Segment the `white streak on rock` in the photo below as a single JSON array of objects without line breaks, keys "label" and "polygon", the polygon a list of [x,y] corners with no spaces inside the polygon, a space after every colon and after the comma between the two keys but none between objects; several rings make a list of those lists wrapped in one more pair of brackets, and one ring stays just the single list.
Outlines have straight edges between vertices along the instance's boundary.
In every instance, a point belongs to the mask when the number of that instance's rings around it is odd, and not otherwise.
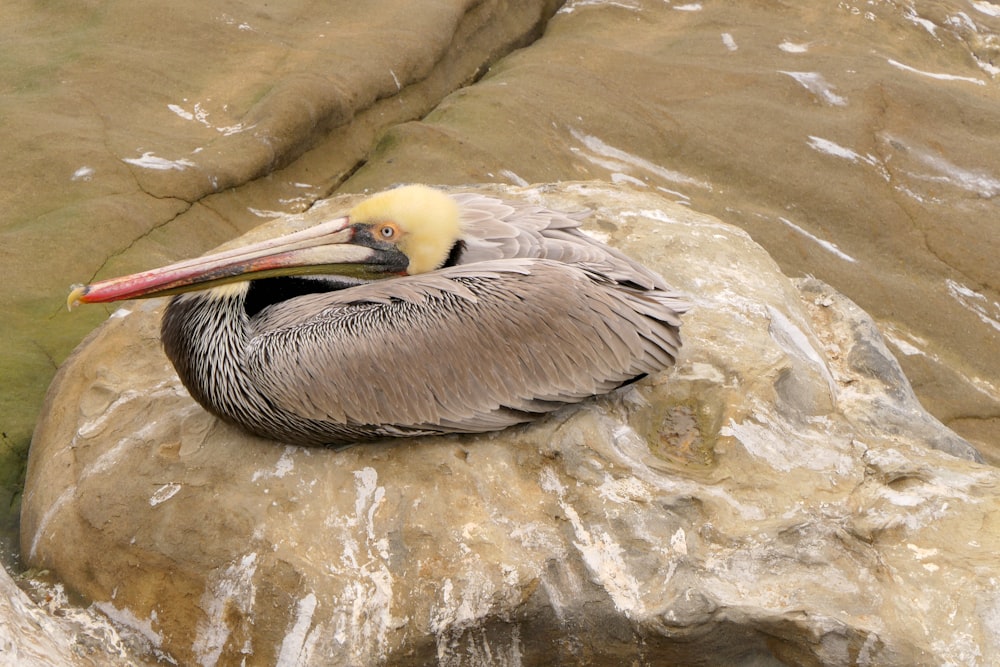
[{"label": "white streak on rock", "polygon": [[[388,540],[376,530],[375,517],[379,508],[385,501],[385,487],[378,485],[378,472],[370,466],[353,472],[355,487],[354,514],[341,517],[330,517],[328,524],[339,528],[342,547],[341,566],[331,565],[331,570],[337,573],[352,572],[354,577],[345,587],[343,595],[336,602],[334,640],[345,647],[356,660],[364,662],[365,656],[377,655],[384,660],[388,650],[388,631],[406,622],[392,615],[394,580],[389,562],[390,555]],[[359,532],[364,536],[359,540]]]},{"label": "white streak on rock", "polygon": [[83,438],[89,438],[99,433],[106,424],[114,415],[119,408],[126,405],[136,398],[141,396],[141,392],[131,391],[125,391],[120,394],[99,416],[94,419],[84,422],[78,429],[77,434]]},{"label": "white streak on rock", "polygon": [[180,106],[175,104],[167,104],[168,109],[180,117],[186,120],[195,120],[194,114],[184,109]]},{"label": "white streak on rock", "polygon": [[191,649],[202,666],[211,667],[217,663],[232,629],[227,621],[231,606],[248,616],[252,609],[256,591],[254,583],[254,576],[258,565],[256,553],[250,553],[225,568],[206,588],[200,600],[200,605],[206,616],[198,622],[195,637]]},{"label": "white streak on rock", "polygon": [[808,145],[815,150],[830,155],[846,159],[853,162],[867,160],[853,150],[817,136],[810,135]]},{"label": "white streak on rock", "polygon": [[194,162],[184,159],[170,160],[156,156],[152,152],[148,151],[138,158],[123,158],[122,161],[129,164],[147,169],[162,171],[179,170],[183,170],[187,168],[196,166]]},{"label": "white streak on rock", "polygon": [[81,180],[85,181],[89,181],[95,172],[94,168],[87,166],[82,166],[76,170],[71,178],[72,181],[77,181]]},{"label": "white streak on rock", "polygon": [[636,187],[647,187],[646,183],[640,179],[634,177],[627,174],[615,172],[611,174],[611,181],[616,184],[627,183]]},{"label": "white streak on rock", "polygon": [[814,235],[783,217],[778,217],[779,220],[797,232],[813,241],[829,252],[846,261],[854,263],[858,261],[856,259],[840,250],[836,244],[822,239]]},{"label": "white streak on rock", "polygon": [[526,188],[529,184],[527,181],[511,170],[505,169],[501,169],[499,173],[502,176],[512,183]]},{"label": "white streak on rock", "polygon": [[901,352],[905,355],[910,356],[915,356],[917,355],[926,356],[925,352],[909,342],[887,330],[882,330],[881,332],[886,339]]},{"label": "white streak on rock", "polygon": [[274,219],[281,218],[287,215],[285,212],[274,210],[259,209],[252,207],[247,207],[247,210],[252,214],[258,217],[266,219]]},{"label": "white streak on rock", "polygon": [[39,522],[29,550],[29,558],[35,558],[39,540],[48,530],[48,525],[54,517],[60,513],[65,505],[72,500],[77,488],[74,486],[65,489],[45,512]]},{"label": "white streak on rock", "polygon": [[773,306],[768,305],[767,310],[770,320],[769,332],[772,338],[785,352],[803,358],[815,366],[827,381],[832,395],[836,392],[835,384],[828,368],[821,355],[812,344],[807,335],[786,316]]},{"label": "white streak on rock", "polygon": [[581,554],[584,563],[596,583],[602,586],[609,595],[618,610],[630,616],[637,614],[642,608],[639,583],[624,559],[625,552],[609,533],[599,528],[586,526],[576,510],[565,498],[565,490],[554,471],[549,467],[542,469],[540,483],[543,490],[557,495],[561,509],[572,526],[576,537],[574,544]]},{"label": "white streak on rock", "polygon": [[978,85],[985,85],[984,81],[976,78],[960,76],[942,73],[929,72],[912,67],[890,58],[886,61],[891,65],[901,70],[938,80],[966,82]]},{"label": "white streak on rock", "polygon": [[316,596],[311,592],[297,602],[294,624],[282,641],[276,661],[276,667],[294,667],[301,665],[309,664],[311,651],[317,639],[314,633],[309,632],[315,610],[317,606]]},{"label": "white streak on rock", "polygon": [[154,507],[168,500],[178,493],[182,487],[180,484],[174,483],[168,483],[158,488],[151,496],[149,502],[150,506]]},{"label": "white streak on rock", "polygon": [[294,469],[294,453],[298,448],[291,446],[286,446],[272,470],[259,470],[255,471],[251,478],[252,483],[262,479],[283,478]]},{"label": "white streak on rock", "polygon": [[937,25],[931,21],[922,17],[911,7],[905,7],[903,14],[905,19],[925,29],[928,33],[936,38],[937,36]]},{"label": "white streak on rock", "polygon": [[755,416],[758,421],[745,420],[739,423],[732,420],[720,429],[720,435],[735,437],[750,454],[765,461],[772,467],[783,472],[787,472],[797,468],[809,469],[819,472],[834,472],[843,475],[848,473],[852,464],[849,456],[832,448],[824,449],[821,455],[814,449],[801,447],[801,439],[796,439],[788,430],[787,425],[767,418],[759,414]]},{"label": "white streak on rock", "polygon": [[634,477],[614,478],[608,475],[605,480],[597,489],[599,495],[606,500],[619,504],[636,501],[647,502],[652,498],[650,491],[642,481]]},{"label": "white streak on rock", "polygon": [[947,288],[952,297],[961,305],[973,313],[986,324],[1000,331],[1000,304],[988,300],[986,296],[952,279],[946,279]]},{"label": "white streak on rock", "polygon": [[130,609],[118,609],[111,601],[105,602],[95,602],[92,606],[116,623],[134,630],[138,632],[155,647],[161,647],[163,640],[162,635],[153,629],[152,623],[156,620],[155,610],[149,619],[140,619]]},{"label": "white streak on rock", "polygon": [[[589,154],[584,153],[584,157],[594,163],[604,167],[627,165],[650,173],[665,180],[675,183],[694,186],[711,191],[713,187],[708,183],[681,173],[667,169],[650,161],[609,145],[596,137],[580,132],[574,129],[570,129],[571,135],[582,144]],[[602,162],[600,158],[609,158],[615,162]]]},{"label": "white streak on rock", "polygon": [[807,53],[809,49],[809,44],[803,44],[795,43],[785,40],[777,47],[781,50],[787,53]]},{"label": "white streak on rock", "polygon": [[993,17],[1000,17],[1000,6],[994,3],[982,1],[974,1],[970,3],[974,9],[986,15]]},{"label": "white streak on rock", "polygon": [[683,528],[678,528],[676,532],[671,536],[670,545],[674,552],[681,555],[687,555],[688,553],[686,534]]},{"label": "white streak on rock", "polygon": [[568,2],[561,7],[557,13],[566,14],[572,13],[578,8],[594,6],[606,6],[615,7],[632,11],[640,11],[641,8],[637,2],[626,2],[611,0],[577,0],[573,2]]},{"label": "white streak on rock", "polygon": [[[193,111],[189,111],[177,104],[168,104],[168,109],[183,119],[191,121],[196,121],[208,128],[216,131],[225,136],[241,132],[247,129],[251,129],[255,125],[245,126],[241,123],[229,126],[221,126],[217,127],[212,124],[209,119],[209,112],[199,101],[193,105]],[[194,151],[196,153],[203,149],[199,148]]]},{"label": "white streak on rock", "polygon": [[862,163],[867,164],[875,168],[885,181],[889,181],[890,177],[888,172],[880,160],[871,154],[862,155],[851,149],[840,145],[834,142],[811,134],[808,139],[808,144],[810,148],[822,153],[847,160],[853,163]]},{"label": "white streak on rock", "polygon": [[934,154],[927,150],[915,149],[914,156],[921,162],[940,174],[944,180],[960,188],[987,199],[1000,195],[1000,180],[989,173],[957,166],[939,154]]},{"label": "white streak on rock", "polygon": [[779,73],[784,74],[792,78],[805,88],[815,96],[829,105],[838,106],[846,106],[848,102],[846,98],[834,92],[834,86],[828,82],[822,74],[815,72],[779,71]]}]

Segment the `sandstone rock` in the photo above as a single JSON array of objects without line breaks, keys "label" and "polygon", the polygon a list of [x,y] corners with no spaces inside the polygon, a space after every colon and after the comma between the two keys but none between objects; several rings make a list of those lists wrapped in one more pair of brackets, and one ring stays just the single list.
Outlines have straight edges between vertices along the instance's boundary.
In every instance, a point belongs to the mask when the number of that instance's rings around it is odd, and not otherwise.
[{"label": "sandstone rock", "polygon": [[105,617],[88,610],[71,605],[62,586],[33,582],[45,604],[37,604],[19,589],[5,569],[0,568],[0,665],[7,667],[137,667],[129,645]]},{"label": "sandstone rock", "polygon": [[67,665],[81,664],[69,648],[73,642],[71,634],[58,626],[17,587],[6,571],[0,568],[0,664],[8,665],[25,664],[53,664],[57,658]]},{"label": "sandstone rock", "polygon": [[[651,194],[601,184],[568,184],[501,191],[566,210],[591,209],[588,228],[659,271],[697,304],[684,321],[685,345],[676,368],[612,394],[502,433],[392,441],[336,451],[299,448],[253,438],[210,417],[187,396],[158,347],[158,302],[137,303],[119,311],[75,352],[54,381],[32,445],[22,518],[22,552],[28,564],[45,568],[184,664],[613,664],[984,664],[1000,650],[998,472],[974,462],[975,450],[924,412],[869,317],[844,297],[816,280],[789,281],[745,232]],[[330,214],[340,201],[271,225],[299,225]]]}]

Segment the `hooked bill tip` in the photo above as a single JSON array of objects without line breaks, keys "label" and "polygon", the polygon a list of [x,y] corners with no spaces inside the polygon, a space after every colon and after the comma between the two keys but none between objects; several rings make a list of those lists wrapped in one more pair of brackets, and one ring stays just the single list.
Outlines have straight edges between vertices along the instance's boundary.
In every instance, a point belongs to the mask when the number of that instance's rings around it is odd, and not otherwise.
[{"label": "hooked bill tip", "polygon": [[87,286],[79,284],[72,285],[71,291],[67,298],[67,306],[68,310],[72,310],[77,305],[82,302],[83,298],[87,292]]}]

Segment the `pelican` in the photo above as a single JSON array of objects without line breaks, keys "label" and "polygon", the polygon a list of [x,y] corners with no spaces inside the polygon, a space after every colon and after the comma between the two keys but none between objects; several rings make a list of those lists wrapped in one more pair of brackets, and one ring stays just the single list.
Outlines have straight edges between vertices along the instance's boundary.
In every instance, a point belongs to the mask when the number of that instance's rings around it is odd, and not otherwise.
[{"label": "pelican", "polygon": [[68,305],[173,295],[160,323],[163,348],[190,394],[208,411],[257,435],[291,444],[341,446],[372,439],[433,434],[487,432],[526,422],[565,405],[607,392],[673,365],[680,346],[680,317],[689,305],[655,273],[579,230],[579,216],[473,193],[448,194],[428,186],[412,185],[385,191],[361,202],[344,216],[278,238],[128,276],[73,287]]}]

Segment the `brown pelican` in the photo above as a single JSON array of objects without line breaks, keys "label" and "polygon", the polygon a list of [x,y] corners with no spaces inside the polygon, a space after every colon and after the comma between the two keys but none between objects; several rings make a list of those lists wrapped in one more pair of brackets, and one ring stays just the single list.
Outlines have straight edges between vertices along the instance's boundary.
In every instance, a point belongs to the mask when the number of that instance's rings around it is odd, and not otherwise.
[{"label": "brown pelican", "polygon": [[340,445],[373,438],[498,430],[620,386],[671,366],[680,346],[679,317],[689,306],[656,274],[580,231],[578,217],[478,194],[448,194],[416,184],[386,191],[360,203],[343,217],[264,242],[136,274],[75,287],[68,299],[69,305],[175,294],[162,317],[161,336],[165,351],[191,395],[209,411],[256,434],[288,443]]}]

